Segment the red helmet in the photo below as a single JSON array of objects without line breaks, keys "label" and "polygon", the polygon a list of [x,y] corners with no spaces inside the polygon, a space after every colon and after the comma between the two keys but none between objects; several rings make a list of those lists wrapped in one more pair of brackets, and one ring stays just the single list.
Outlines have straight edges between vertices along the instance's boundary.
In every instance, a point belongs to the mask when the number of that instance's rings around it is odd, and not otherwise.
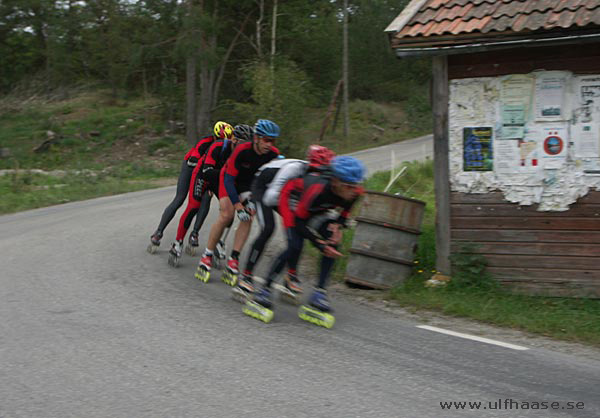
[{"label": "red helmet", "polygon": [[307,153],[307,158],[310,167],[317,168],[329,164],[332,158],[334,158],[336,154],[332,151],[324,146],[314,144],[309,146]]}]

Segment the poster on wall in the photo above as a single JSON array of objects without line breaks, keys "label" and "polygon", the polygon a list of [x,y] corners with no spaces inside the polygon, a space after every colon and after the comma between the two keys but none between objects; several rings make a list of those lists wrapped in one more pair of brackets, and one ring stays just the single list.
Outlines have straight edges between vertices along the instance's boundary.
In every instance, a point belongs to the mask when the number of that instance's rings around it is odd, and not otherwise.
[{"label": "poster on wall", "polygon": [[588,123],[594,120],[594,113],[596,117],[596,122],[600,116],[600,75],[590,75],[588,76],[581,76],[577,78],[576,97],[579,106],[574,113],[576,121],[580,123]]},{"label": "poster on wall", "polygon": [[579,158],[596,158],[600,157],[600,123],[595,122],[593,123],[582,123],[572,126],[572,140],[575,146],[575,156]]},{"label": "poster on wall", "polygon": [[494,171],[501,174],[511,174],[519,172],[519,153],[518,140],[508,140],[504,141],[495,141],[494,146],[494,156],[495,162],[494,167]]},{"label": "poster on wall", "polygon": [[534,172],[538,170],[539,164],[539,160],[538,145],[537,140],[530,137],[527,137],[521,140],[518,140],[519,154],[519,172]]},{"label": "poster on wall", "polygon": [[492,127],[463,127],[463,171],[493,171],[493,166]]},{"label": "poster on wall", "polygon": [[545,126],[541,128],[541,139],[542,157],[543,169],[558,169],[566,164],[567,150],[567,145],[569,141],[568,134],[568,130],[566,124],[554,124],[556,125]]},{"label": "poster on wall", "polygon": [[501,122],[501,131],[499,134],[500,139],[519,139],[523,138],[525,125],[528,117],[533,87],[533,77],[529,75],[512,75],[503,78],[501,82],[500,104]]},{"label": "poster on wall", "polygon": [[569,73],[560,71],[549,71],[536,74],[535,97],[535,120],[540,121],[557,121],[567,119],[567,111],[565,108],[565,96],[567,83],[569,79]]}]

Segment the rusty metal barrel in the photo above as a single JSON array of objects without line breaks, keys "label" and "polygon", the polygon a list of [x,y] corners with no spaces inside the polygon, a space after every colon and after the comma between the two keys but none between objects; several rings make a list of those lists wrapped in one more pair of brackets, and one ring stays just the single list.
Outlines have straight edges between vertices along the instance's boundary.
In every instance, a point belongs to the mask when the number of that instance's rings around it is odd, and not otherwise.
[{"label": "rusty metal barrel", "polygon": [[357,224],[346,269],[346,282],[377,289],[388,289],[408,278],[411,273],[425,207],[425,203],[418,200],[380,192],[366,191],[357,219]]}]

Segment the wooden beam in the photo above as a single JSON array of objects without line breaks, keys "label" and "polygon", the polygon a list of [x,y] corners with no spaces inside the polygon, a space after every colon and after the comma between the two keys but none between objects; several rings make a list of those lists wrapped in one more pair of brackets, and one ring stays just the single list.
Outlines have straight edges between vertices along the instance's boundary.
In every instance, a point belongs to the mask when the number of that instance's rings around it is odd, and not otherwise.
[{"label": "wooden beam", "polygon": [[436,269],[444,274],[450,274],[450,200],[449,145],[448,108],[449,98],[448,75],[448,65],[447,56],[435,56],[433,60],[433,78],[432,89],[434,128],[434,176],[436,200]]}]

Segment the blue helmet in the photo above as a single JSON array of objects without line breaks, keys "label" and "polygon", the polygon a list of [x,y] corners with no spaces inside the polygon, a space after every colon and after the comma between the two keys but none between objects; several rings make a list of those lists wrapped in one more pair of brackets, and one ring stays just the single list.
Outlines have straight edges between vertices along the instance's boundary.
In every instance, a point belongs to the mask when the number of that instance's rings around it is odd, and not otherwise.
[{"label": "blue helmet", "polygon": [[279,126],[275,123],[269,120],[263,119],[259,119],[256,123],[254,127],[254,132],[255,130],[256,135],[262,136],[266,136],[275,138],[279,136],[280,132]]},{"label": "blue helmet", "polygon": [[338,156],[333,158],[330,164],[333,176],[344,182],[351,183],[360,183],[364,178],[366,171],[363,164],[356,158],[348,156]]}]

